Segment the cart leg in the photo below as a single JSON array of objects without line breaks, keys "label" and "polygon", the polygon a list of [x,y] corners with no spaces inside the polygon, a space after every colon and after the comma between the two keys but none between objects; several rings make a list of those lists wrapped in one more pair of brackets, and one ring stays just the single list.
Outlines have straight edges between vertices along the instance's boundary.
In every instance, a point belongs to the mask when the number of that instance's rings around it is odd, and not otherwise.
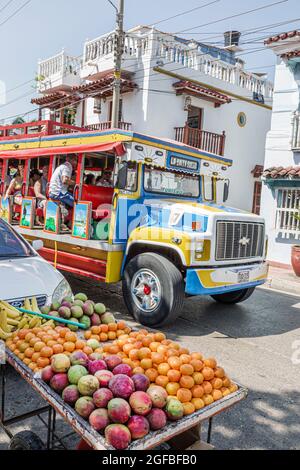
[{"label": "cart leg", "polygon": [[213,422],[213,418],[210,418],[209,421],[208,428],[208,432],[207,443],[209,444],[211,443],[212,427]]},{"label": "cart leg", "polygon": [[4,422],[5,420],[5,387],[6,383],[5,374],[5,364],[1,364],[0,366],[1,380],[1,417],[1,422]]},{"label": "cart leg", "polygon": [[47,450],[50,450],[51,443],[52,437],[52,417],[53,411],[51,406],[48,411],[48,417],[47,434],[47,442],[46,446]]},{"label": "cart leg", "polygon": [[51,434],[51,449],[55,448],[54,447],[55,436],[56,426],[56,411],[57,410],[53,409],[52,427]]}]

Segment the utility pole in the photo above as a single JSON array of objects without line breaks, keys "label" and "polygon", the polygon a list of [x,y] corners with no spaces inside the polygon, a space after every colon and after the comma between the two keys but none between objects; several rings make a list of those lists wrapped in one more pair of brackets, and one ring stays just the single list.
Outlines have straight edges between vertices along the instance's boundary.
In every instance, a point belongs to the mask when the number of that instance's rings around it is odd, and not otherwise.
[{"label": "utility pole", "polygon": [[114,75],[113,94],[112,117],[112,128],[119,128],[120,93],[121,95],[121,75],[122,59],[124,47],[124,0],[119,0],[119,9],[116,8],[117,13],[116,22],[116,27],[114,43]]}]

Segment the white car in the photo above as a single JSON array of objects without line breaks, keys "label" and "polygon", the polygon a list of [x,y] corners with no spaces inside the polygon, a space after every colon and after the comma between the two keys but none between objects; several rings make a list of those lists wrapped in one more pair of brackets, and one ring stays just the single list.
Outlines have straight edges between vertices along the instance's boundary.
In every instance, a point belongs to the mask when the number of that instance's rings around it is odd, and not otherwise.
[{"label": "white car", "polygon": [[37,240],[32,242],[32,246],[7,223],[0,219],[0,299],[8,302],[15,307],[22,307],[25,298],[37,297],[38,307],[49,305],[55,301],[60,301],[67,296],[72,296],[72,291],[70,286],[66,279],[50,264],[38,255],[37,251],[43,247],[42,241]]}]

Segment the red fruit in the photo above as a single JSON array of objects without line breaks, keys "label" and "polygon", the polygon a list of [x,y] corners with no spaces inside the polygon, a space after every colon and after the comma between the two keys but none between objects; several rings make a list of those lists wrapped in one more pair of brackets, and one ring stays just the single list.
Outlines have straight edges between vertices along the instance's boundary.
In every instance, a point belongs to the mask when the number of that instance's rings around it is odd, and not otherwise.
[{"label": "red fruit", "polygon": [[166,391],[163,387],[153,385],[152,384],[147,391],[147,393],[151,400],[154,408],[164,408],[167,402],[168,395]]},{"label": "red fruit", "polygon": [[71,364],[70,360],[68,356],[64,354],[59,354],[52,356],[51,363],[52,370],[56,373],[63,373],[67,372],[71,365]]},{"label": "red fruit", "polygon": [[128,428],[130,431],[132,439],[140,439],[144,437],[149,433],[150,427],[148,422],[146,418],[142,416],[141,416],[136,415],[131,417],[128,423]]},{"label": "red fruit", "polygon": [[104,429],[109,425],[110,421],[108,415],[108,413],[106,409],[97,409],[90,414],[89,418],[89,422],[92,427],[97,431],[99,432]]},{"label": "red fruit", "polygon": [[107,370],[100,370],[95,373],[95,376],[98,380],[101,388],[102,387],[108,387],[110,380],[114,377],[113,373]]},{"label": "red fruit", "polygon": [[75,405],[75,409],[78,414],[85,419],[88,419],[91,414],[95,409],[95,407],[93,403],[93,399],[90,397],[82,397],[78,399]]},{"label": "red fruit", "polygon": [[165,412],[162,410],[157,408],[153,408],[147,416],[147,419],[150,425],[151,430],[155,431],[158,430],[162,429],[166,426],[167,422],[167,418]]},{"label": "red fruit", "polygon": [[70,359],[72,366],[76,365],[80,365],[86,367],[87,367],[88,363],[88,357],[84,352],[80,351],[76,351],[71,354]]},{"label": "red fruit", "polygon": [[138,391],[133,393],[130,397],[129,402],[131,407],[135,414],[143,416],[146,416],[150,411],[152,407],[152,403],[151,399],[147,393],[140,391]]},{"label": "red fruit", "polygon": [[122,360],[119,356],[115,355],[112,355],[105,358],[105,361],[107,365],[108,369],[112,371],[115,368],[121,364],[122,364]]},{"label": "red fruit", "polygon": [[55,391],[58,393],[61,393],[69,384],[68,378],[67,374],[63,373],[59,373],[59,374],[54,375],[50,382],[50,387]]},{"label": "red fruit", "polygon": [[121,364],[117,366],[113,369],[113,374],[116,375],[122,374],[131,377],[133,373],[132,372],[132,368],[127,364]]},{"label": "red fruit", "polygon": [[41,377],[44,382],[49,383],[54,376],[56,374],[53,371],[51,366],[47,366],[42,370]]},{"label": "red fruit", "polygon": [[93,397],[93,401],[97,409],[98,408],[106,408],[110,400],[111,400],[114,398],[112,393],[111,390],[110,390],[106,388],[101,388],[94,393]]},{"label": "red fruit", "polygon": [[136,374],[132,376],[133,383],[134,382],[136,392],[137,391],[142,391],[146,392],[148,389],[150,385],[150,381],[148,377],[143,374]]},{"label": "red fruit", "polygon": [[99,353],[95,353],[95,352],[89,355],[89,360],[92,361],[102,360],[103,358],[103,354]]},{"label": "red fruit", "polygon": [[105,361],[101,360],[98,360],[94,361],[89,361],[88,364],[88,369],[91,375],[94,375],[97,371],[102,370],[106,370],[107,368]]},{"label": "red fruit", "polygon": [[131,415],[131,410],[129,405],[128,402],[123,399],[119,398],[113,398],[108,404],[108,415],[111,421],[115,423],[121,424],[125,424],[129,419]]},{"label": "red fruit", "polygon": [[127,448],[130,444],[131,442],[131,436],[130,432],[126,426],[118,424],[112,424],[114,425],[109,425],[105,430],[105,436],[107,443],[115,448],[115,449],[119,450],[123,450]]},{"label": "red fruit", "polygon": [[119,398],[128,399],[132,394],[135,390],[134,383],[131,378],[126,375],[120,374],[121,375],[116,375],[110,380],[109,384],[109,388],[112,392],[114,396],[115,397]]},{"label": "red fruit", "polygon": [[90,320],[91,318],[91,325],[94,326],[99,326],[101,323],[101,319],[99,315],[95,313],[91,316]]},{"label": "red fruit", "polygon": [[66,387],[63,392],[62,397],[65,402],[70,405],[73,406],[80,397],[80,394],[76,385],[71,385],[67,387]]}]

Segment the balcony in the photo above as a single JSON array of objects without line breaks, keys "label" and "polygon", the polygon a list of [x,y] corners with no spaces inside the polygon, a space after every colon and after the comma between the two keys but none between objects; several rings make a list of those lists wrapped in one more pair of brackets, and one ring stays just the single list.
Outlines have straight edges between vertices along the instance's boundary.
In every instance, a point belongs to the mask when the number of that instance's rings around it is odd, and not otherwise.
[{"label": "balcony", "polygon": [[175,140],[182,143],[196,148],[205,151],[215,154],[215,155],[224,156],[226,135],[224,131],[222,134],[218,134],[202,130],[191,128],[186,125],[185,127],[175,127]]},{"label": "balcony", "polygon": [[38,69],[38,75],[37,79],[38,85],[38,92],[43,93],[48,93],[58,91],[69,91],[74,86],[80,84],[80,72],[81,60],[75,57],[68,55],[63,51],[62,52],[48,59],[39,62]]},{"label": "balcony", "polygon": [[[112,128],[112,122],[110,121],[105,121],[107,122],[102,122],[85,126],[84,129],[88,131],[103,131],[108,130]],[[127,122],[119,122],[118,129],[126,131],[130,131],[132,128],[132,124]]]},{"label": "balcony", "polygon": [[85,130],[80,127],[73,126],[52,121],[47,120],[43,121],[40,121],[21,124],[16,125],[0,126],[0,141],[7,140],[14,140],[28,138],[35,138],[50,135],[63,134],[67,134],[81,132]]}]

